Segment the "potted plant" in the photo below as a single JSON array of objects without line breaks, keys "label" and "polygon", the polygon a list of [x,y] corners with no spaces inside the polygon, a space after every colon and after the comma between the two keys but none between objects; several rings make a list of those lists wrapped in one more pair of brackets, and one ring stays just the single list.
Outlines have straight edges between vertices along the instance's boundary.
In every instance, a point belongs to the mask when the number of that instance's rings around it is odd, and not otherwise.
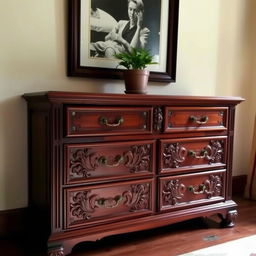
[{"label": "potted plant", "polygon": [[134,93],[143,94],[147,93],[147,86],[149,74],[150,73],[149,71],[145,69],[149,64],[156,64],[156,62],[153,62],[153,56],[151,56],[150,52],[147,50],[143,48],[133,48],[128,52],[123,52],[115,55],[116,58],[120,60],[118,66],[124,66],[126,69],[123,73],[125,84],[125,89],[126,87],[125,93]]}]

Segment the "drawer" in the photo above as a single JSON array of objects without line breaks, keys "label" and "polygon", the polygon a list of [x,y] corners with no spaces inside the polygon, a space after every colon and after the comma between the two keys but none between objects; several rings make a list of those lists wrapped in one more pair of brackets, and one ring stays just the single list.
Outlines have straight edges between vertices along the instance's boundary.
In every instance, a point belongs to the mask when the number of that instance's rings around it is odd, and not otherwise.
[{"label": "drawer", "polygon": [[175,173],[186,170],[187,171],[192,171],[205,168],[218,168],[226,166],[227,144],[227,136],[216,136],[212,137],[203,137],[183,139],[168,139],[160,141],[160,160],[159,173]]},{"label": "drawer", "polygon": [[228,108],[226,107],[181,107],[183,108],[177,107],[166,107],[165,112],[165,117],[164,130],[166,133],[177,132],[194,131],[223,130],[227,130],[228,124]]},{"label": "drawer", "polygon": [[82,226],[97,224],[98,225],[104,222],[118,221],[119,219],[131,218],[151,214],[154,210],[154,184],[153,179],[144,179],[146,180],[108,184],[97,186],[88,186],[65,189],[65,209],[64,213],[65,217],[65,228],[81,227]]},{"label": "drawer", "polygon": [[106,143],[95,144],[97,143],[86,144],[68,144],[64,146],[65,158],[65,183],[67,184],[94,181],[101,179],[107,180],[112,179],[146,176],[152,175],[155,171],[155,165],[154,161],[155,157],[155,141],[148,141],[124,142]]},{"label": "drawer", "polygon": [[144,107],[138,107],[134,108],[130,107],[68,107],[66,111],[66,118],[67,122],[66,129],[68,137],[75,136],[85,136],[110,135],[133,134],[148,134],[152,132],[152,108]]},{"label": "drawer", "polygon": [[213,171],[201,173],[183,175],[167,177],[163,177],[159,179],[159,210],[162,211],[175,209],[183,207],[190,207],[203,204],[207,204],[219,201],[223,201],[225,197],[225,178],[226,170],[219,170],[217,171]]}]

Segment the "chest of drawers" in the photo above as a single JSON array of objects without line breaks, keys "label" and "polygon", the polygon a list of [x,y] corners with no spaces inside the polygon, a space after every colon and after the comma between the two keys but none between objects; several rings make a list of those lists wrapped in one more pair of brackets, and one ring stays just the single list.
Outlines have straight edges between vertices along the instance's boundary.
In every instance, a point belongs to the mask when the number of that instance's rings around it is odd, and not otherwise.
[{"label": "chest of drawers", "polygon": [[230,227],[234,225],[234,219],[237,213],[236,204],[231,197],[232,160],[235,106],[244,99],[237,97],[211,97],[99,94],[63,92],[47,92],[23,95],[28,104],[29,180],[29,206],[32,226],[44,236],[48,245],[48,256],[67,255],[77,243],[84,241],[94,241],[106,236],[153,228],[202,216],[202,217],[220,214],[223,224]]}]

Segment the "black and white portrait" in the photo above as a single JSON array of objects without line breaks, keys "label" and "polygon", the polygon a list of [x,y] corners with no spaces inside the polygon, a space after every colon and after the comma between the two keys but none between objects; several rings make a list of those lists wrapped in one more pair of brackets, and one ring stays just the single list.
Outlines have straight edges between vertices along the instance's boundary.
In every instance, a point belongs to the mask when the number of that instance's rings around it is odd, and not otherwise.
[{"label": "black and white portrait", "polygon": [[80,13],[79,59],[81,67],[94,67],[116,69],[121,69],[118,66],[118,61],[113,55],[134,48],[144,48],[150,51],[153,56],[153,60],[157,63],[147,67],[150,71],[161,72],[166,72],[167,55],[167,51],[169,12],[169,0],[81,0]]},{"label": "black and white portrait", "polygon": [[159,59],[160,44],[161,0],[89,0],[90,4],[89,37],[89,51],[88,49],[89,58],[102,58],[113,59],[113,55],[124,51],[128,51],[132,48],[146,48],[150,51],[156,61]]}]

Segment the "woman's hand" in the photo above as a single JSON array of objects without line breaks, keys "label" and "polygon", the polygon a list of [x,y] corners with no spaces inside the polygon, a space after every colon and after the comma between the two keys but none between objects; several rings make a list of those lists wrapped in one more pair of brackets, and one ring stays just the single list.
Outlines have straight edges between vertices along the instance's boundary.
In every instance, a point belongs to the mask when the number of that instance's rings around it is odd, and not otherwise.
[{"label": "woman's hand", "polygon": [[137,27],[141,28],[143,20],[143,13],[140,11],[138,12],[136,18],[137,16]]}]

